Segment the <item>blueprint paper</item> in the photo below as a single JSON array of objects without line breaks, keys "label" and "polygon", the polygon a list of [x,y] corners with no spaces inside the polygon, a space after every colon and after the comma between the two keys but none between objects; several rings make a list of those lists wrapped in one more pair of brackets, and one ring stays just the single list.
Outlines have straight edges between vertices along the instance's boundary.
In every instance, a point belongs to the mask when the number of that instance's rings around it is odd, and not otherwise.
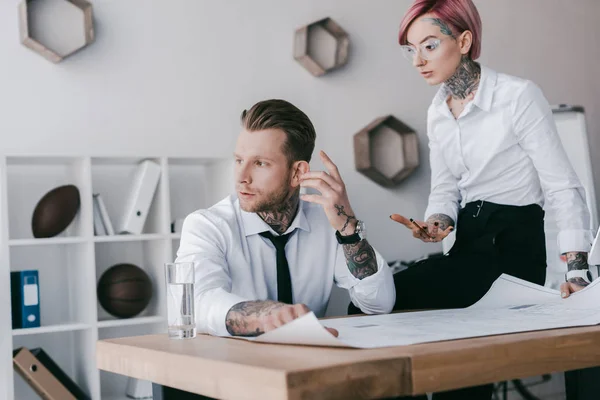
[{"label": "blueprint paper", "polygon": [[[594,325],[600,324],[600,280],[595,281],[585,289],[572,295],[566,299],[562,299],[559,291],[530,283],[508,275],[502,275],[495,282],[483,298],[475,304],[467,308],[460,309],[399,313],[320,320],[311,312],[281,327],[257,337],[244,339],[256,342],[341,347],[372,348],[408,345],[422,343],[559,328]],[[339,337],[335,338],[323,326],[335,328],[339,331]]]}]

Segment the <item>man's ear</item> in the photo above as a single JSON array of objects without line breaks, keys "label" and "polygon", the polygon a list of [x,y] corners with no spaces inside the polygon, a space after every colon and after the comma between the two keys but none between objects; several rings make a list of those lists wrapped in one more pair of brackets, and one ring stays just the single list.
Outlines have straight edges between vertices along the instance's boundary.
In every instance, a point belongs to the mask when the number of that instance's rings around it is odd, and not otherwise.
[{"label": "man's ear", "polygon": [[310,166],[308,162],[304,161],[297,161],[293,163],[292,168],[292,178],[291,185],[292,187],[296,187],[300,185],[300,179],[302,175],[310,171]]}]

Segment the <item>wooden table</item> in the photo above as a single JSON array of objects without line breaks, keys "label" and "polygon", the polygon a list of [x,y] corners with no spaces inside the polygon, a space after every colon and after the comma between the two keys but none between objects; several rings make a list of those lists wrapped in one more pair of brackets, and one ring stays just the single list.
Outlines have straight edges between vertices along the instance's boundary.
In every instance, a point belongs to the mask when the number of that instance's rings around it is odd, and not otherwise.
[{"label": "wooden table", "polygon": [[368,398],[425,393],[600,365],[600,326],[561,329],[368,350],[331,348],[253,343],[238,339],[213,337],[204,335],[188,340],[171,340],[165,335],[153,335],[104,340],[97,342],[97,365],[99,369],[145,380],[194,393],[222,399],[341,399]]}]

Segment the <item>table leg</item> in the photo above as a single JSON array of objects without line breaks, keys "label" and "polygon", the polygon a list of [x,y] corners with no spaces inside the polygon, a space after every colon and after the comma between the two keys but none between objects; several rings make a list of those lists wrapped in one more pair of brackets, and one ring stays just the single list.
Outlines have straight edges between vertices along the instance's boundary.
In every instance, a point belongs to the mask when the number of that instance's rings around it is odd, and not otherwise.
[{"label": "table leg", "polygon": [[201,395],[188,392],[165,386],[158,384],[154,383],[152,384],[153,392],[153,400],[215,400],[212,398]]},{"label": "table leg", "polygon": [[590,368],[565,372],[566,400],[595,400],[600,398],[600,367],[596,367]]}]

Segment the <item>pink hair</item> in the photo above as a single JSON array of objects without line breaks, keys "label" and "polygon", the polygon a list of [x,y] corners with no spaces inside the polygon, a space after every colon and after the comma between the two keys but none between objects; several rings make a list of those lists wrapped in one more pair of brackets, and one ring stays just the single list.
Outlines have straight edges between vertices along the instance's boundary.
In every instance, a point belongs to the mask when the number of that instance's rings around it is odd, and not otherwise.
[{"label": "pink hair", "polygon": [[472,34],[472,45],[468,55],[474,60],[480,56],[481,50],[482,23],[477,9],[471,0],[415,0],[404,16],[400,27],[399,38],[399,42],[402,46],[407,44],[407,33],[408,29],[414,20],[425,14],[430,13],[434,14],[444,22],[449,25],[454,35],[457,36],[468,29]]}]

